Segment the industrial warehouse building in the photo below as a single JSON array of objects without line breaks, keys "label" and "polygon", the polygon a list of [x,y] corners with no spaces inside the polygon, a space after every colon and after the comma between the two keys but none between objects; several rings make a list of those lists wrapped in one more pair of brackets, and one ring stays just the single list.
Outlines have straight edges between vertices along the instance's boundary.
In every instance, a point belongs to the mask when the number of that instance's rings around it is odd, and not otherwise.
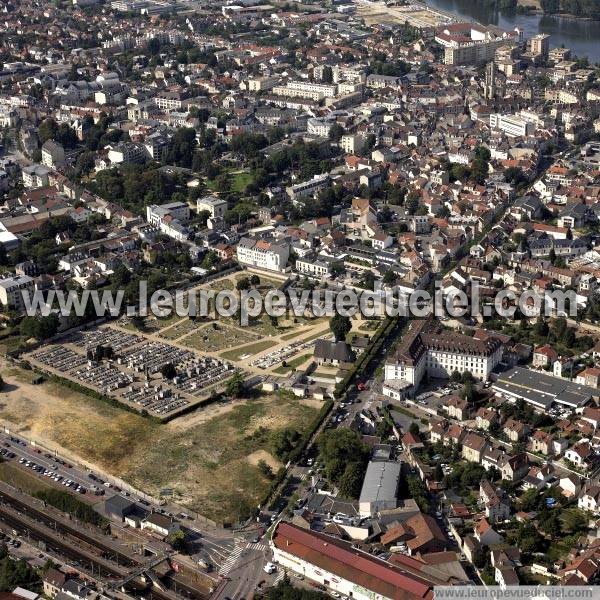
[{"label": "industrial warehouse building", "polygon": [[401,462],[382,460],[373,460],[369,462],[363,483],[359,500],[359,512],[362,517],[367,517],[372,516],[383,510],[395,509],[397,506],[397,499],[401,473]]},{"label": "industrial warehouse building", "polygon": [[537,410],[546,411],[554,404],[558,404],[574,410],[582,407],[600,395],[600,390],[587,386],[578,384],[570,380],[554,376],[541,372],[520,367],[515,367],[500,375],[493,385],[495,391],[516,400],[521,399],[530,404]]}]

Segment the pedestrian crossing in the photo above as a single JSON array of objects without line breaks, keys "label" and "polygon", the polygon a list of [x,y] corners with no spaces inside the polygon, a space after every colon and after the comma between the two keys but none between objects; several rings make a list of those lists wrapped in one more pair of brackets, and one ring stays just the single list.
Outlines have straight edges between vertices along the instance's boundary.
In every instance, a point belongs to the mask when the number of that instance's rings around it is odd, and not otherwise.
[{"label": "pedestrian crossing", "polygon": [[267,544],[255,543],[248,543],[245,548],[249,549],[256,550],[264,552],[268,550],[268,548]]},{"label": "pedestrian crossing", "polygon": [[280,568],[274,580],[273,585],[274,586],[275,586],[283,579],[285,575],[285,571],[284,570]]},{"label": "pedestrian crossing", "polygon": [[244,550],[246,548],[242,545],[237,545],[237,543],[232,552],[229,556],[223,563],[218,573],[222,576],[226,576],[230,573],[238,559]]}]

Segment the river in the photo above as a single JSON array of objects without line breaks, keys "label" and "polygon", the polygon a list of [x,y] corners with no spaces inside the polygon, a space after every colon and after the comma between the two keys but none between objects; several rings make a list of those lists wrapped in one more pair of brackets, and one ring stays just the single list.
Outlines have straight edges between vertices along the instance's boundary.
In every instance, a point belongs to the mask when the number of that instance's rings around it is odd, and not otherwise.
[{"label": "river", "polygon": [[530,38],[539,33],[545,33],[550,34],[550,48],[564,46],[571,49],[574,54],[580,57],[588,57],[591,62],[600,64],[600,39],[598,35],[600,28],[600,21],[591,21],[547,15],[531,14],[520,14],[515,11],[501,11],[485,5],[477,0],[424,0],[429,6],[453,13],[467,19],[473,19],[483,24],[493,24],[507,30],[511,30],[518,26],[524,33],[524,37]]}]

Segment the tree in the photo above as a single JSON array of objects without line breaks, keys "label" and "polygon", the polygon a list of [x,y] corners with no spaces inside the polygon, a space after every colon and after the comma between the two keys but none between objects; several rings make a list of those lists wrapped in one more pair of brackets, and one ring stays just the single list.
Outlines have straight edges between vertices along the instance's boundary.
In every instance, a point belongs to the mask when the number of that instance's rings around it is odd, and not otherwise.
[{"label": "tree", "polygon": [[270,447],[273,454],[281,461],[287,461],[290,453],[297,445],[301,437],[298,431],[292,428],[286,428],[273,432],[270,437]]},{"label": "tree", "polygon": [[261,281],[259,276],[255,274],[253,274],[250,278],[250,284],[253,286],[259,286]]},{"label": "tree", "polygon": [[559,536],[561,529],[561,524],[559,519],[557,510],[544,508],[538,515],[538,525],[540,530],[554,538]]},{"label": "tree", "polygon": [[588,520],[585,514],[581,510],[574,508],[569,508],[571,509],[564,510],[561,516],[563,529],[565,533],[570,534],[582,532],[586,531],[588,526]]},{"label": "tree", "polygon": [[466,384],[467,383],[471,383],[475,380],[471,372],[467,370],[462,373],[461,378],[462,383]]},{"label": "tree", "polygon": [[540,315],[537,320],[534,326],[534,330],[535,334],[541,337],[545,337],[548,335],[549,329],[544,317]]},{"label": "tree", "polygon": [[323,68],[322,75],[322,79],[323,83],[332,83],[333,81],[333,74],[331,66],[327,65],[326,64]]},{"label": "tree", "polygon": [[327,600],[331,597],[321,592],[306,589],[300,589],[292,586],[286,576],[274,587],[268,588],[262,596],[254,596],[263,600]]},{"label": "tree", "polygon": [[228,380],[225,389],[225,394],[230,397],[234,398],[238,398],[242,396],[245,390],[245,383],[241,372],[237,372]]},{"label": "tree", "polygon": [[56,314],[52,314],[47,316],[29,316],[24,318],[20,325],[20,333],[25,337],[32,337],[41,340],[45,340],[51,338],[58,332],[59,320]]},{"label": "tree", "polygon": [[419,435],[420,431],[419,425],[416,422],[412,421],[409,427],[409,433],[413,434],[414,435]]},{"label": "tree", "polygon": [[374,274],[370,271],[364,271],[361,278],[359,285],[361,288],[369,290],[374,290],[375,282],[376,280]]},{"label": "tree", "polygon": [[334,142],[339,142],[345,131],[343,127],[338,123],[334,123],[329,131],[329,139]]},{"label": "tree", "polygon": [[384,273],[383,279],[383,283],[386,284],[391,284],[395,282],[397,277],[397,276],[396,272],[392,270],[389,270]]},{"label": "tree", "polygon": [[186,537],[184,531],[180,529],[169,534],[166,541],[170,544],[173,549],[179,552],[187,552]]},{"label": "tree", "polygon": [[264,459],[260,459],[257,464],[257,466],[262,475],[264,476],[268,479],[273,479],[274,476],[273,471],[270,465],[268,465]]},{"label": "tree", "polygon": [[208,251],[203,258],[201,265],[203,269],[212,270],[216,264],[220,261],[215,251]]},{"label": "tree", "polygon": [[464,385],[463,389],[461,393],[461,397],[469,402],[473,402],[475,398],[475,393],[473,385],[470,381],[467,381]]},{"label": "tree", "polygon": [[411,191],[407,196],[405,202],[405,206],[406,210],[409,215],[414,215],[416,212],[419,205],[420,195],[417,191]]},{"label": "tree", "polygon": [[424,484],[418,476],[414,475],[408,475],[406,479],[408,490],[410,495],[415,501],[421,511],[426,513],[430,511],[431,508],[428,496],[428,492]]},{"label": "tree", "polygon": [[236,284],[236,289],[239,291],[246,290],[250,289],[251,285],[250,280],[246,277],[241,277]]},{"label": "tree", "polygon": [[196,133],[195,129],[186,127],[181,127],[176,130],[171,143],[169,151],[167,155],[167,163],[186,168],[191,168],[197,144],[196,139]]},{"label": "tree", "polygon": [[55,140],[58,133],[58,126],[57,121],[51,118],[43,119],[38,128],[38,135],[39,139],[42,144],[48,140]]},{"label": "tree", "polygon": [[474,560],[474,565],[479,569],[483,569],[486,565],[489,559],[489,553],[490,555],[489,547],[486,546],[482,547],[480,552],[475,553]]},{"label": "tree", "polygon": [[461,374],[458,370],[454,370],[452,373],[450,380],[455,383],[460,383],[461,381]]},{"label": "tree", "polygon": [[23,587],[30,590],[41,587],[41,581],[38,573],[23,559],[15,560],[10,556],[4,543],[0,547],[0,592],[11,592],[17,587]]},{"label": "tree", "polygon": [[159,54],[161,48],[161,44],[159,39],[157,38],[151,38],[148,42],[147,47],[149,54],[154,56]]},{"label": "tree", "polygon": [[77,159],[75,167],[75,171],[78,177],[80,177],[89,173],[94,169],[95,161],[94,163],[95,156],[93,152],[89,151],[85,151],[80,154]]},{"label": "tree", "polygon": [[526,524],[522,524],[517,535],[518,547],[525,553],[543,552],[546,550],[547,544],[542,536],[532,524],[528,523]]},{"label": "tree", "polygon": [[352,325],[349,317],[337,314],[331,318],[330,323],[330,329],[334,336],[336,341],[345,341],[347,334],[351,331]]},{"label": "tree", "polygon": [[363,443],[361,437],[357,432],[347,429],[331,429],[323,432],[319,437],[317,441],[317,446],[319,450],[319,460],[323,463],[325,474],[329,480],[335,484],[339,483],[342,476],[345,472],[349,459],[360,464],[365,468],[370,454],[368,447]]},{"label": "tree", "polygon": [[176,377],[177,373],[175,366],[170,362],[168,363],[167,363],[161,367],[161,372],[162,376],[166,379],[171,380],[175,377]]},{"label": "tree", "polygon": [[350,499],[358,498],[360,494],[364,477],[365,470],[363,464],[356,462],[350,462],[346,467],[339,481],[338,486],[339,491],[342,497]]}]

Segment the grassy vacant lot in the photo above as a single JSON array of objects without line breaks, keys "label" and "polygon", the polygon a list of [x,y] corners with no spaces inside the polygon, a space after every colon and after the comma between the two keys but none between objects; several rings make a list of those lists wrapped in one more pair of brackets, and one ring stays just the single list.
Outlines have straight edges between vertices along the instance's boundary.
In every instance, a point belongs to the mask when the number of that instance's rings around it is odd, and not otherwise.
[{"label": "grassy vacant lot", "polygon": [[35,386],[27,382],[29,373],[3,366],[1,373],[7,383],[6,390],[0,393],[0,422],[7,422],[13,431],[25,434],[77,461],[82,461],[121,478],[154,495],[165,487],[174,489],[176,502],[217,520],[235,520],[241,509],[256,505],[270,484],[257,467],[256,456],[264,456],[271,465],[279,464],[270,453],[269,438],[272,432],[290,426],[301,432],[310,425],[321,404],[315,401],[300,400],[288,394],[275,394],[224,405],[216,405],[163,425],[78,393],[53,382]]},{"label": "grassy vacant lot", "polygon": [[1,480],[16,488],[20,489],[29,494],[33,494],[42,491],[48,491],[52,487],[43,479],[33,475],[9,463],[0,463],[0,480]]}]

